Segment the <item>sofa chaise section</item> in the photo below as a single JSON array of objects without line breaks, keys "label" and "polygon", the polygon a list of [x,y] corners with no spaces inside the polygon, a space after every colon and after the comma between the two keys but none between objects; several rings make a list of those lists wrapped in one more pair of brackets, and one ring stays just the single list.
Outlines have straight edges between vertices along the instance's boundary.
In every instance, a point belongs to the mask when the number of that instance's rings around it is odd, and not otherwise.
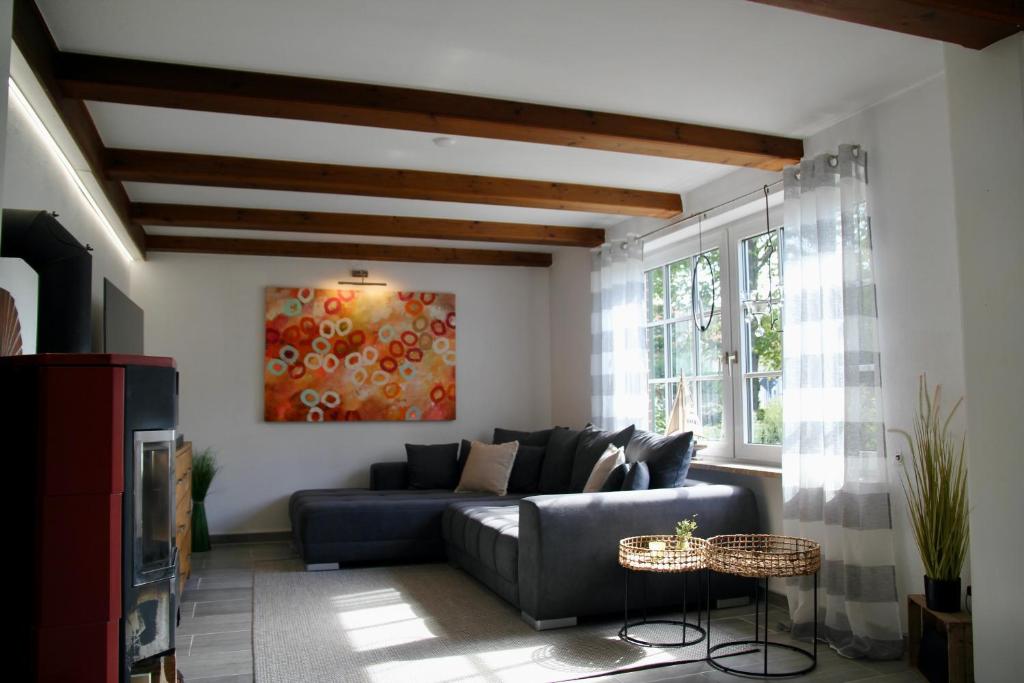
[{"label": "sofa chaise section", "polygon": [[292,495],[289,506],[294,542],[308,569],[336,569],[343,564],[371,562],[442,560],[445,556],[441,527],[442,513],[449,504],[459,501],[474,500],[484,502],[496,498],[488,494],[455,493],[447,490],[401,490],[335,489],[299,491]]}]

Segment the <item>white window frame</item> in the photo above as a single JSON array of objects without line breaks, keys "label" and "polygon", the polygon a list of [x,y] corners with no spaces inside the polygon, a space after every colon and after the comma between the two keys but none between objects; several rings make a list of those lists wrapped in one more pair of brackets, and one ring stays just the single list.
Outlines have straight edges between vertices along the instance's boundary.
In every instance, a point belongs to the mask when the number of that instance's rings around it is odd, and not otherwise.
[{"label": "white window frame", "polygon": [[[777,465],[781,464],[781,446],[747,443],[750,427],[747,423],[745,400],[746,355],[743,351],[744,333],[743,314],[739,279],[742,241],[765,232],[765,220],[763,210],[705,232],[699,241],[696,236],[680,240],[645,255],[643,266],[645,277],[647,272],[696,255],[700,245],[705,250],[719,248],[720,283],[722,310],[722,363],[723,441],[707,442],[707,447],[699,453],[702,459]],[[782,226],[782,206],[775,206],[768,211],[773,233]],[[665,330],[666,375],[670,366],[668,361],[671,345],[668,333],[669,324],[676,319],[667,317],[657,325],[663,325]],[[650,380],[651,383],[670,383],[678,378],[667,377],[663,380]],[[668,304],[668,281],[665,285],[666,307]]]},{"label": "white window frame", "polygon": [[[734,403],[733,407],[735,442],[735,459],[760,463],[781,464],[781,445],[747,443],[751,430],[746,409],[746,378],[752,375],[746,366],[748,357],[743,346],[747,343],[742,307],[740,287],[742,241],[765,233],[765,219],[762,211],[724,226],[729,232],[731,272],[736,274],[733,284],[734,295],[733,304],[736,313],[731,320],[736,358],[732,373]],[[781,236],[782,214],[781,207],[774,207],[768,211],[772,232]],[[781,243],[778,254],[781,260]]]},{"label": "white window frame", "polygon": [[[732,310],[731,271],[732,265],[726,240],[727,232],[721,227],[707,232],[700,238],[685,239],[645,256],[643,267],[645,273],[653,269],[663,267],[675,262],[695,256],[701,247],[705,251],[719,249],[720,288],[722,331],[722,350],[732,348]],[[706,447],[700,454],[702,458],[732,460],[734,456],[732,417],[733,408],[732,383],[728,381],[727,369],[723,360],[722,389],[723,421],[724,425],[722,441],[705,441]],[[666,373],[669,367],[668,358],[670,343],[667,332],[668,326],[675,318],[667,318],[658,325],[664,325],[666,330]],[[648,380],[654,383],[666,383],[677,381],[677,377],[666,377],[664,381]],[[665,282],[666,304],[668,299],[668,283]],[[702,376],[698,375],[687,379],[695,379]],[[672,407],[667,404],[666,411]],[[699,362],[695,356],[695,364]]]}]

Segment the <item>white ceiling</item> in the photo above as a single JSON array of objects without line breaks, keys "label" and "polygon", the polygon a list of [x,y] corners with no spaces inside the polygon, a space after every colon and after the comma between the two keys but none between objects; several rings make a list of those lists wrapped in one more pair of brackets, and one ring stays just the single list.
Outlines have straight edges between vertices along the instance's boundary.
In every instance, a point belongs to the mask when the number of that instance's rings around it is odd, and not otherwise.
[{"label": "white ceiling", "polygon": [[[90,0],[38,0],[59,47],[64,50],[413,87],[640,115],[804,137],[941,71],[941,43],[735,0],[291,0]],[[107,146],[209,153],[542,179],[684,193],[734,170],[721,165],[505,141],[459,138],[453,147],[439,148],[423,133],[92,103],[90,109]],[[128,183],[128,193],[135,201],[160,201],[465,218],[606,227],[622,220],[617,216],[434,202]]]}]

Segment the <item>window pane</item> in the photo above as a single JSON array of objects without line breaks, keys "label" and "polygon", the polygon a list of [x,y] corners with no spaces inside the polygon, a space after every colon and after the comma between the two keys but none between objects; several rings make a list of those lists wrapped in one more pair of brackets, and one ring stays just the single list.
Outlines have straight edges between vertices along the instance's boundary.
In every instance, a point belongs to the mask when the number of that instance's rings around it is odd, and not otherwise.
[{"label": "window pane", "polygon": [[747,354],[746,372],[781,372],[782,347],[781,311],[777,304],[770,312],[760,316],[755,316],[744,322],[746,328]]},{"label": "window pane", "polygon": [[673,323],[669,325],[670,349],[670,376],[677,379],[681,373],[685,373],[688,377],[694,374],[694,359],[693,340],[694,328],[692,322],[688,321],[680,323]]},{"label": "window pane", "polygon": [[691,262],[689,258],[669,265],[669,299],[670,309],[668,315],[673,318],[688,317],[692,315],[691,282]]},{"label": "window pane", "polygon": [[663,269],[657,268],[646,273],[646,282],[647,320],[651,322],[663,320],[665,316],[665,309],[664,282]]},{"label": "window pane", "polygon": [[782,439],[782,412],[781,379],[777,377],[768,378],[751,378],[747,380],[748,411],[751,425],[750,443],[761,444],[781,445]]},{"label": "window pane", "polygon": [[773,232],[769,235],[762,234],[743,240],[744,258],[744,271],[745,281],[742,289],[744,298],[755,298],[767,301],[770,292],[772,300],[780,299],[782,294],[779,266],[778,232]]},{"label": "window pane", "polygon": [[722,380],[705,380],[697,382],[699,397],[698,402],[703,434],[706,440],[713,441],[721,441],[723,437],[723,415]]},{"label": "window pane", "polygon": [[666,384],[649,384],[649,424],[652,431],[656,433],[664,433],[666,425],[666,419],[667,411],[665,399],[665,394]]},{"label": "window pane", "polygon": [[648,376],[652,379],[660,379],[665,377],[665,348],[664,327],[659,325],[654,327],[647,328],[648,366]]},{"label": "window pane", "polygon": [[703,313],[703,318],[705,322],[711,311],[712,301],[716,312],[721,311],[721,292],[719,254],[718,248],[704,252],[708,259],[695,257],[694,266],[697,271],[697,298],[700,308],[694,312],[699,319]]},{"label": "window pane", "polygon": [[720,314],[716,314],[712,319],[709,329],[703,332],[698,332],[699,360],[698,375],[709,375],[722,374],[722,319]]}]

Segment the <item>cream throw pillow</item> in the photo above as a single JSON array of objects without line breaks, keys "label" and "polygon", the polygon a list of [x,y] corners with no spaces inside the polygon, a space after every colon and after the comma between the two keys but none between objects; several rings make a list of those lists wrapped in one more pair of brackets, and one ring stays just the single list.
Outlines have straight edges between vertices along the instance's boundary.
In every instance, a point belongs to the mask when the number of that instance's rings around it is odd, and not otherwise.
[{"label": "cream throw pillow", "polygon": [[501,444],[487,444],[473,440],[456,492],[487,492],[502,496],[506,495],[509,480],[519,445],[518,440]]},{"label": "cream throw pillow", "polygon": [[605,451],[595,464],[587,481],[582,492],[596,492],[600,491],[605,481],[613,469],[619,465],[626,462],[624,449],[613,444],[609,444]]}]

